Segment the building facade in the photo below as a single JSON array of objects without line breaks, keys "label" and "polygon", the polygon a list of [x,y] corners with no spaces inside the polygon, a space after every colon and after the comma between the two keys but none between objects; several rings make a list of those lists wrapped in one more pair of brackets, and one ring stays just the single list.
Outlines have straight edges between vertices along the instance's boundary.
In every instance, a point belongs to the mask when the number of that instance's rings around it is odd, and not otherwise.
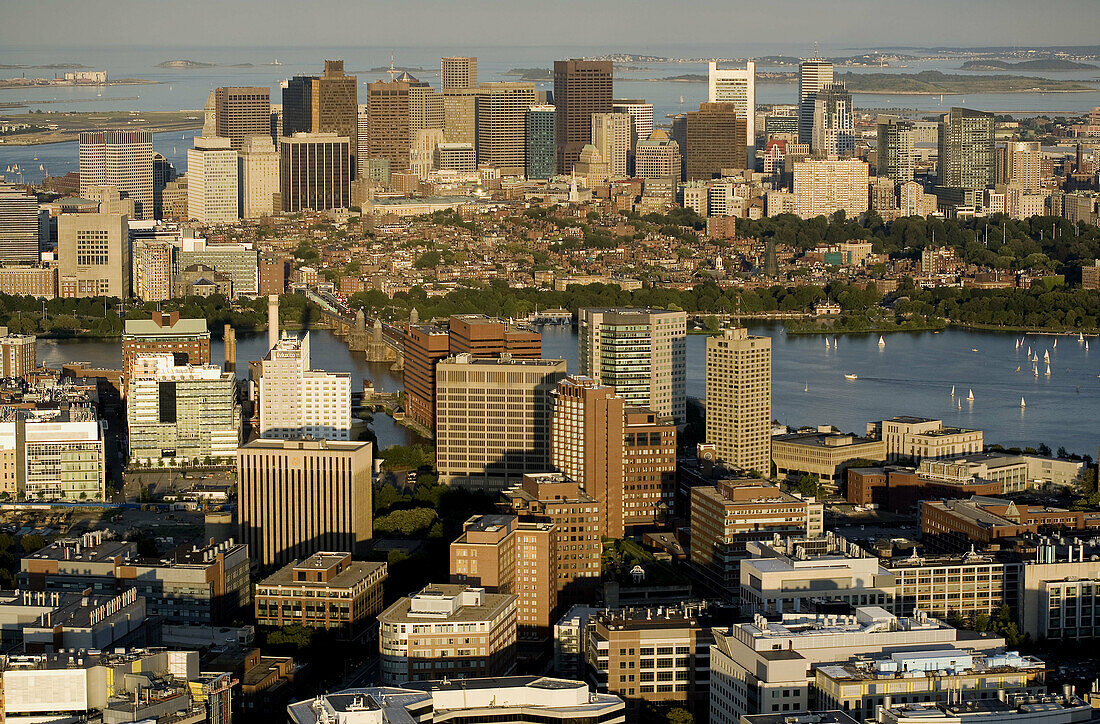
[{"label": "building facade", "polygon": [[321,551],[306,558],[291,562],[270,576],[257,583],[255,594],[255,614],[258,625],[277,627],[299,625],[311,628],[336,630],[345,636],[354,637],[364,633],[383,608],[383,585],[389,571],[385,562],[353,561],[350,553]]},{"label": "building facade", "polygon": [[80,194],[85,197],[93,186],[111,186],[135,203],[135,220],[146,220],[154,218],[152,133],[148,131],[122,130],[106,131],[84,131],[79,134]]},{"label": "building facade", "polygon": [[556,133],[555,146],[558,174],[568,174],[579,159],[582,148],[591,142],[591,118],[593,114],[611,112],[613,97],[613,69],[611,61],[590,61],[573,59],[554,61],[554,93]]},{"label": "building facade", "polygon": [[[297,133],[290,137],[280,138],[280,177],[279,190],[283,212],[296,212],[304,210],[322,211],[350,207],[350,183],[353,176],[350,152],[351,145],[349,137],[330,133]],[[407,167],[407,148],[406,144],[405,163]]]},{"label": "building facade", "polygon": [[706,344],[706,440],[716,446],[717,459],[729,467],[742,470],[754,470],[766,475],[771,469],[771,341],[768,337],[750,336],[744,328],[723,331],[721,336],[708,337]]}]

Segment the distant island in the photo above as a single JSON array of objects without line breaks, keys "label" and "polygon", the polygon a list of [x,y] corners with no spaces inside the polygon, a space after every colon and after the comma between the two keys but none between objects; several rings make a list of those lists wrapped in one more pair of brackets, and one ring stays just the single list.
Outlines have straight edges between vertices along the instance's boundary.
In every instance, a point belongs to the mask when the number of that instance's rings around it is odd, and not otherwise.
[{"label": "distant island", "polygon": [[199,61],[183,59],[177,59],[173,60],[168,60],[160,63],[155,67],[177,69],[184,69],[205,68],[214,67],[215,64],[201,62]]},{"label": "distant island", "polygon": [[[412,73],[424,73],[439,72],[432,69],[419,67],[405,66],[394,66],[392,69],[398,71]],[[382,73],[391,70],[390,66],[380,66],[371,68],[365,72],[372,73]]]},{"label": "distant island", "polygon": [[522,80],[535,81],[539,81],[552,79],[552,74],[549,69],[541,68],[513,68],[504,73],[505,76],[517,76]]},{"label": "distant island", "polygon": [[91,67],[77,63],[58,63],[56,64],[32,65],[10,64],[0,64],[0,69],[50,69],[59,70],[64,69],[68,70],[77,69],[83,69]]},{"label": "distant island", "polygon": [[945,74],[939,71],[924,71],[913,74],[881,73],[837,73],[834,79],[845,83],[850,92],[860,93],[924,94],[929,95],[971,93],[1013,93],[1039,91],[1051,92],[1096,91],[1095,87],[1078,82],[1053,80],[1044,78],[1022,76]]},{"label": "distant island", "polygon": [[1033,71],[1065,71],[1098,69],[1097,65],[1055,58],[1022,61],[1016,63],[998,60],[973,60],[965,62],[959,69],[963,70],[990,71],[1020,70]]}]

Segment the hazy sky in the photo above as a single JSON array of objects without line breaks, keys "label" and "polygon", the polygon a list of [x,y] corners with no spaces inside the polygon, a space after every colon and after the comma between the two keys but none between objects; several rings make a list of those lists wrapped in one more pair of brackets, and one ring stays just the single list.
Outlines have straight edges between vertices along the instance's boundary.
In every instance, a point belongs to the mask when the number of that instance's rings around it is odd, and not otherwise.
[{"label": "hazy sky", "polygon": [[739,0],[390,0],[384,3],[373,0],[0,0],[0,63],[4,47],[98,46],[232,47],[376,45],[390,47],[421,45],[454,47],[586,45],[627,51],[651,45],[693,43],[739,46],[807,44],[866,46],[890,45],[1059,45],[1100,43],[1100,0]]}]

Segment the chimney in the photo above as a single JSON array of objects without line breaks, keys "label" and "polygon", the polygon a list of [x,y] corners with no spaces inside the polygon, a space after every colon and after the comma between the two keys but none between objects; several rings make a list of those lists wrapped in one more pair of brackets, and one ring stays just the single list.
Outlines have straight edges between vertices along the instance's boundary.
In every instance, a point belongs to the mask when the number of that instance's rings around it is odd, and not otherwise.
[{"label": "chimney", "polygon": [[226,372],[236,373],[236,347],[235,330],[227,323],[224,327],[223,339],[224,345],[224,368]]},{"label": "chimney", "polygon": [[268,335],[269,349],[274,348],[278,342],[279,338],[279,299],[278,295],[268,295]]}]

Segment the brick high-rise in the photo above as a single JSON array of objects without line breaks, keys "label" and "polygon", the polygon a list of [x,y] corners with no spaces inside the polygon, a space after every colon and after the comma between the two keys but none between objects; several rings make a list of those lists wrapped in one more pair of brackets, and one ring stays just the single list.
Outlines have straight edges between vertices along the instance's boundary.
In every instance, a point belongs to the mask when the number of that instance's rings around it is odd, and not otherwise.
[{"label": "brick high-rise", "polygon": [[569,173],[577,161],[584,146],[591,143],[591,118],[594,113],[608,113],[613,111],[613,65],[611,61],[589,61],[573,59],[554,62],[554,99],[556,110],[556,138],[557,172],[563,174]]}]

